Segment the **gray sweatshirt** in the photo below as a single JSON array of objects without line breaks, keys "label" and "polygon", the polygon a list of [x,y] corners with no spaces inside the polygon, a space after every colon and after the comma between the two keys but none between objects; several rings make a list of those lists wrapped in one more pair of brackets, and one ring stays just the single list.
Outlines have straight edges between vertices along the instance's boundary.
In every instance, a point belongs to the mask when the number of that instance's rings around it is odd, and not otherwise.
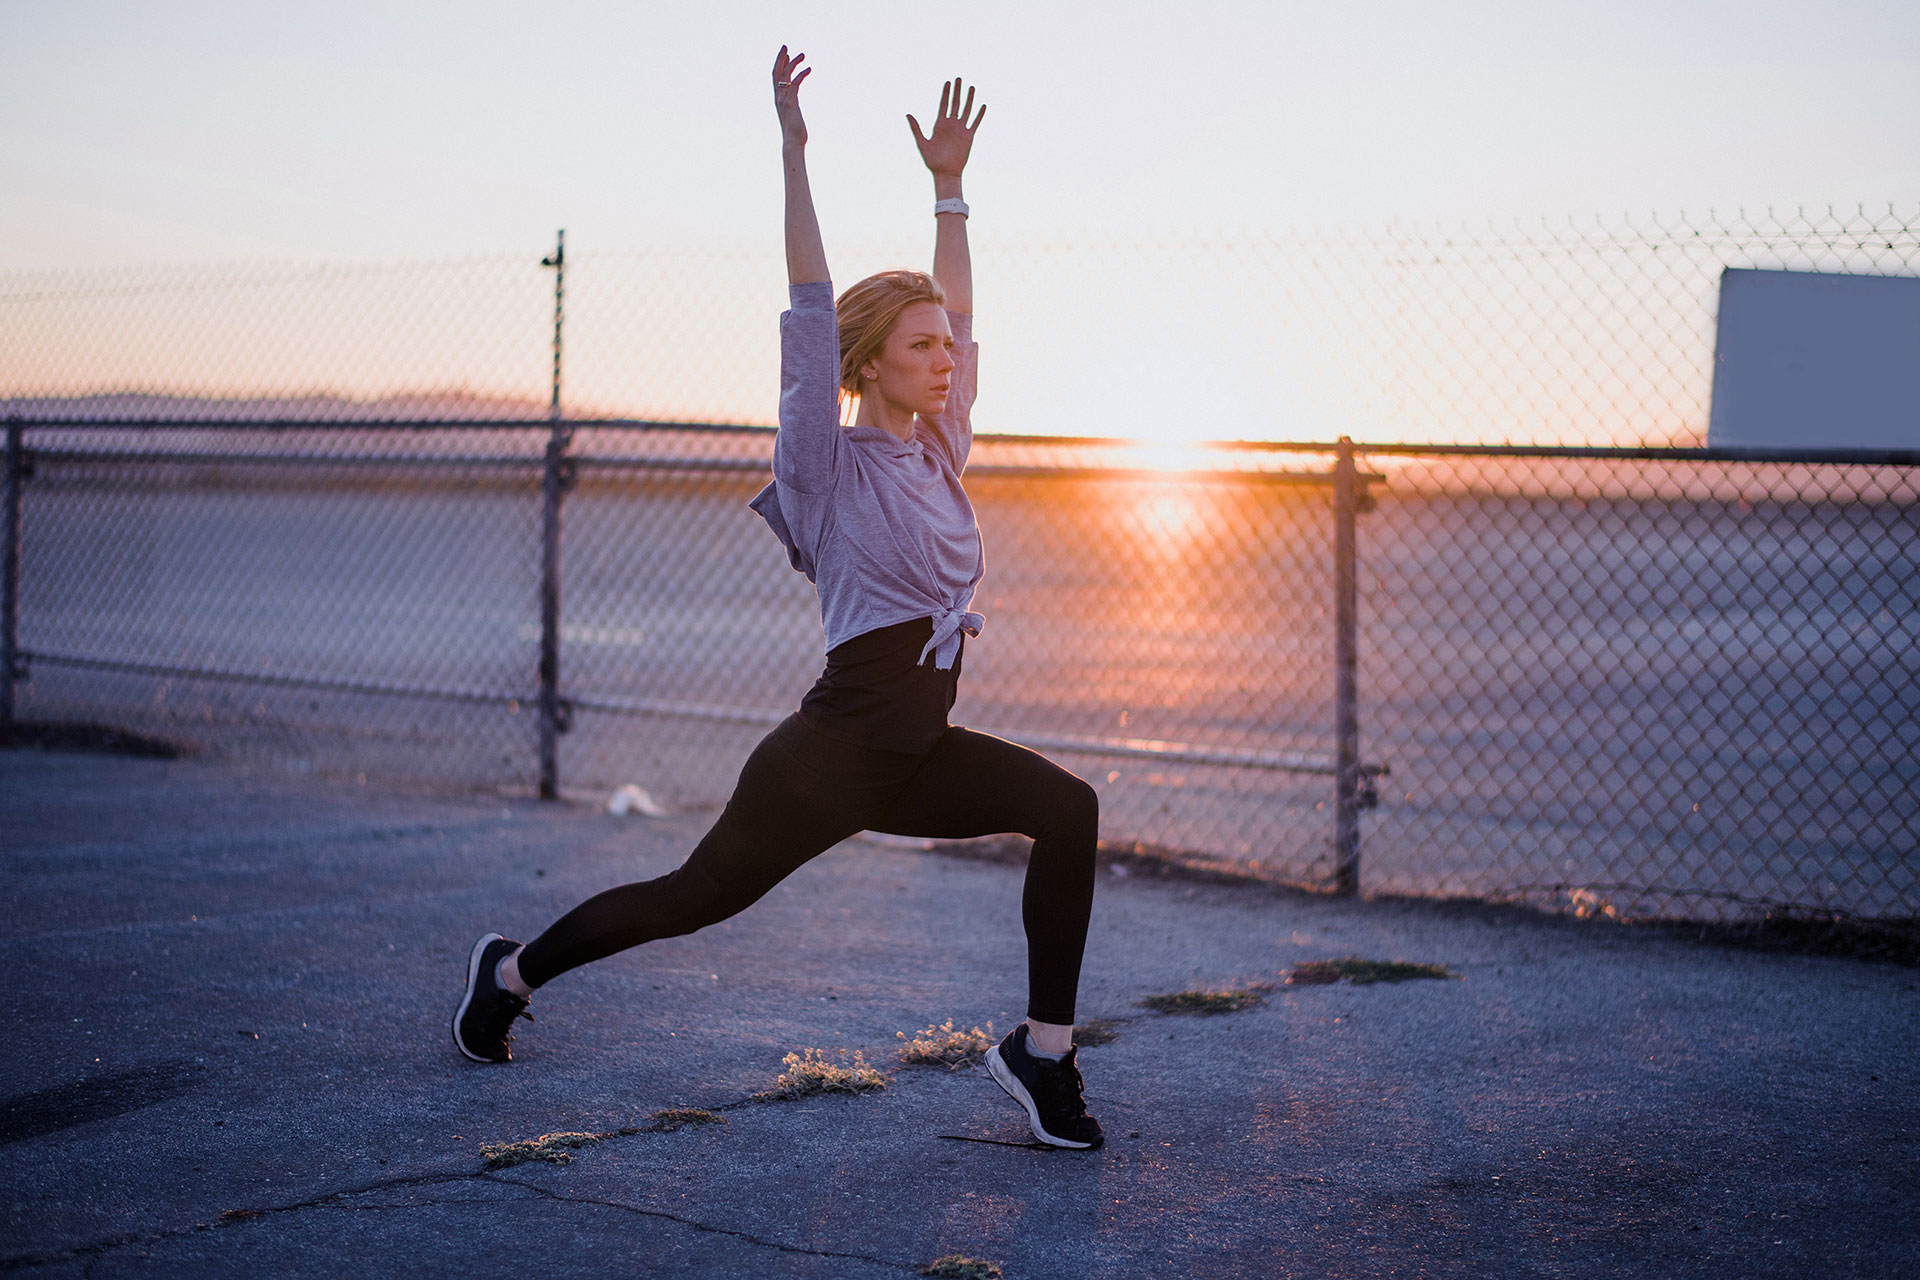
[{"label": "gray sweatshirt", "polygon": [[913,439],[905,441],[878,427],[841,427],[838,379],[840,352],[831,283],[790,285],[790,309],[781,316],[782,384],[772,481],[749,504],[766,520],[791,560],[817,586],[828,649],[877,628],[928,616],[934,630],[918,661],[950,670],[960,649],[962,632],[977,637],[986,620],[968,609],[985,569],[978,526],[960,479],[971,445],[970,410],[976,395],[977,345],[971,340],[971,316],[949,311],[955,363],[945,410],[932,421],[916,417]]}]

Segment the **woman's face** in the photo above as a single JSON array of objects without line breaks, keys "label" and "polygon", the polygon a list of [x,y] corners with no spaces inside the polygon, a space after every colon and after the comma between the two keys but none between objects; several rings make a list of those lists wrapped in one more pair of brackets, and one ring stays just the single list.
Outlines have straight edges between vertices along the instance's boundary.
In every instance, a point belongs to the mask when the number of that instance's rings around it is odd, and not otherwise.
[{"label": "woman's face", "polygon": [[864,366],[862,386],[898,409],[930,418],[944,411],[950,388],[950,376],[955,364],[952,356],[953,336],[944,309],[937,303],[923,302],[904,308],[877,357]]}]

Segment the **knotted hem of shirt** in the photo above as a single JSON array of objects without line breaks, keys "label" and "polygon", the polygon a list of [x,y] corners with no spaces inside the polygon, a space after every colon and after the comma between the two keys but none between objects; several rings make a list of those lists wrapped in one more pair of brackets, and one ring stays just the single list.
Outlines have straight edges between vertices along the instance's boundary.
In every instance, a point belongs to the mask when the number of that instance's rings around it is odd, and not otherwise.
[{"label": "knotted hem of shirt", "polygon": [[918,665],[924,665],[929,655],[933,655],[936,670],[951,670],[961,647],[961,633],[978,638],[986,618],[978,612],[951,610],[932,615],[933,633],[918,659]]}]

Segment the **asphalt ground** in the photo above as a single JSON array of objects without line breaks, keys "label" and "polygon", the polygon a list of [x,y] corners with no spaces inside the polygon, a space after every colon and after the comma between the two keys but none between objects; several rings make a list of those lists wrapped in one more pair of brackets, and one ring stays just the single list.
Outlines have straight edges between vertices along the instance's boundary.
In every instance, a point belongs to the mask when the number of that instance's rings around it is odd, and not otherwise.
[{"label": "asphalt ground", "polygon": [[[1725,949],[1623,928],[1476,906],[1319,898],[1266,887],[1101,873],[1080,1016],[1110,1020],[1111,1042],[1080,1051],[1091,1106],[1111,1138],[1097,1153],[1033,1149],[1022,1115],[981,1069],[900,1066],[897,1035],[942,1022],[1010,1028],[1025,992],[1019,868],[857,839],[827,853],[739,918],[568,974],[538,994],[510,1066],[477,1066],[456,1054],[447,1032],[472,940],[487,929],[525,938],[590,892],[672,868],[713,815],[617,818],[589,805],[408,792],[203,763],[16,748],[0,752],[6,1026],[0,1136],[8,1208],[0,1269],[34,1276],[444,1274],[894,1277],[956,1254],[999,1264],[1005,1276],[1920,1276],[1920,973],[1865,961]],[[892,1077],[884,1091],[758,1103],[792,1051],[858,1051]],[[1288,986],[1299,965],[1346,956],[1445,965],[1447,980]],[[1152,994],[1259,986],[1263,1003],[1220,1017],[1161,1015],[1137,1003]],[[482,1146],[569,1132],[607,1135],[561,1162],[489,1167]],[[702,1108],[725,1121],[671,1129],[661,1111]]]}]

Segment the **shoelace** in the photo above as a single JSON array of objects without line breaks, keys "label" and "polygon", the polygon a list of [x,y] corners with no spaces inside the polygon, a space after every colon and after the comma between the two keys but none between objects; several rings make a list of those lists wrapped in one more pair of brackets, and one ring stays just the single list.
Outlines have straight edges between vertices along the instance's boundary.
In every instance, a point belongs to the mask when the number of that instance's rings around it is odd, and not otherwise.
[{"label": "shoelace", "polygon": [[1070,1061],[1053,1062],[1043,1059],[1037,1059],[1036,1083],[1045,1095],[1050,1109],[1059,1111],[1065,1118],[1071,1119],[1086,1115],[1083,1080],[1075,1065]]},{"label": "shoelace", "polygon": [[523,1018],[531,1022],[536,1020],[528,1010],[528,1002],[503,991],[497,993],[483,1013],[482,1027],[487,1035],[498,1035],[507,1042],[512,1041],[511,1027],[516,1019]]}]

